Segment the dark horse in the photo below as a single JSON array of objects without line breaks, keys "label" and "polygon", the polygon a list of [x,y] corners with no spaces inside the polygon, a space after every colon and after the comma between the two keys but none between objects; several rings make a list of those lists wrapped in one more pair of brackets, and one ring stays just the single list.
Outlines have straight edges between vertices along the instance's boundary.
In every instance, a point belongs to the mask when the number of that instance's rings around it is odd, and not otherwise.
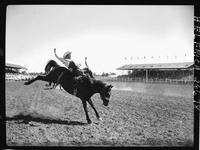
[{"label": "dark horse", "polygon": [[[77,92],[76,96],[82,100],[82,102],[86,116],[86,120],[90,125],[91,121],[88,115],[87,104],[86,102],[88,102],[91,106],[95,112],[97,119],[99,120],[101,119],[97,111],[96,110],[92,101],[91,98],[95,93],[99,93],[102,100],[103,100],[103,104],[104,106],[108,106],[109,101],[111,94],[112,85],[109,85],[99,80],[97,80],[93,79],[93,88],[92,90],[90,85],[87,84],[91,83],[84,80],[82,81],[84,82],[78,82],[77,88]],[[57,79],[60,74],[63,74],[60,76],[59,83],[64,89],[66,91],[71,94],[73,94],[73,90],[74,80],[78,80],[77,79],[70,70],[64,67],[57,67],[52,70],[46,75],[40,75],[33,79],[24,83],[26,85],[28,85],[32,83],[37,80],[40,80],[50,82]]]},{"label": "dark horse", "polygon": [[[45,74],[47,74],[52,70],[58,67],[60,67],[60,65],[55,62],[57,61],[51,60],[50,59],[45,67]],[[85,63],[86,67],[82,69],[84,73],[88,75],[92,78],[94,78],[94,77],[91,70],[89,68],[87,62],[87,56],[85,59]],[[53,87],[51,88],[55,88],[59,83],[58,78],[59,78],[59,74],[55,80],[52,80],[50,81],[48,86],[51,86],[51,83],[53,83]],[[60,75],[62,75],[61,73]],[[61,90],[61,87],[60,88]]]}]

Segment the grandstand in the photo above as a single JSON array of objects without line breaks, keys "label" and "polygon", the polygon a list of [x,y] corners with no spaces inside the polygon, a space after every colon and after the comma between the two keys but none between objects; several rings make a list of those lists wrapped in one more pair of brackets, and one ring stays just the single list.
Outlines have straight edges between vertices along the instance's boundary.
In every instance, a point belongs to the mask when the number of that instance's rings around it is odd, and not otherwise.
[{"label": "grandstand", "polygon": [[126,71],[129,73],[126,75],[120,76],[123,77],[129,78],[132,80],[141,80],[147,82],[162,80],[163,82],[163,80],[171,82],[176,81],[193,82],[193,62],[187,62],[183,63],[168,63],[150,64],[126,64],[116,69],[119,70]]},{"label": "grandstand", "polygon": [[26,73],[27,68],[25,67],[23,67],[19,65],[14,64],[6,63],[5,68],[5,75],[6,73],[5,78],[7,81],[13,80],[15,81],[28,80],[36,76],[32,75]]},{"label": "grandstand", "polygon": [[19,65],[14,64],[6,63],[5,68],[5,73],[20,73],[27,70],[28,69]]}]

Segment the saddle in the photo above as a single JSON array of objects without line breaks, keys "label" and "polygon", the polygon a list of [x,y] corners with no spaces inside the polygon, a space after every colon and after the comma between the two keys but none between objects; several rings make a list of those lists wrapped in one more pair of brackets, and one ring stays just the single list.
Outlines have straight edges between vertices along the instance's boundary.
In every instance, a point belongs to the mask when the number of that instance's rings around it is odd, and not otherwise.
[{"label": "saddle", "polygon": [[73,79],[74,84],[73,89],[73,95],[75,95],[76,97],[77,93],[77,89],[78,85],[80,85],[87,88],[91,88],[92,86],[90,79],[88,76],[89,75],[78,75],[80,76],[75,76]]},{"label": "saddle", "polygon": [[90,79],[87,74],[82,74],[84,75],[75,76],[74,78],[75,84],[81,84],[85,85],[90,84],[90,80],[89,82]]}]

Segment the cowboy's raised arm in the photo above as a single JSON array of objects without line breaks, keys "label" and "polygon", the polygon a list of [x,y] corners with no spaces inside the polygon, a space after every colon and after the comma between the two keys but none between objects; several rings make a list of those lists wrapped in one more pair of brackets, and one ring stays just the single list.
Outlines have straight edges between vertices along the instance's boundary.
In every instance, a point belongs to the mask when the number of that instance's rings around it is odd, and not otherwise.
[{"label": "cowboy's raised arm", "polygon": [[59,55],[56,54],[56,48],[54,48],[54,53],[57,59],[59,59],[61,58],[57,56]]},{"label": "cowboy's raised arm", "polygon": [[57,59],[58,59],[63,63],[65,63],[65,60],[57,55],[56,53],[56,49],[54,47],[54,53]]}]

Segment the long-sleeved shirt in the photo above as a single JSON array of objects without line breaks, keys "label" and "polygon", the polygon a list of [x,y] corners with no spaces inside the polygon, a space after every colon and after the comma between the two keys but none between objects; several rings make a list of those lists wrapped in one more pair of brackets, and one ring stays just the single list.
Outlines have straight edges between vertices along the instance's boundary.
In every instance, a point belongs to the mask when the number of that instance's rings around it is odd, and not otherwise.
[{"label": "long-sleeved shirt", "polygon": [[60,57],[55,53],[56,58],[60,60],[67,68],[69,68],[69,64],[71,60],[69,59],[65,59],[61,57]]},{"label": "long-sleeved shirt", "polygon": [[75,76],[83,75],[83,73],[79,67],[70,59],[65,59],[61,57],[57,57],[59,56],[55,53],[56,58],[60,60],[68,69],[72,71],[72,74],[73,72]]}]

